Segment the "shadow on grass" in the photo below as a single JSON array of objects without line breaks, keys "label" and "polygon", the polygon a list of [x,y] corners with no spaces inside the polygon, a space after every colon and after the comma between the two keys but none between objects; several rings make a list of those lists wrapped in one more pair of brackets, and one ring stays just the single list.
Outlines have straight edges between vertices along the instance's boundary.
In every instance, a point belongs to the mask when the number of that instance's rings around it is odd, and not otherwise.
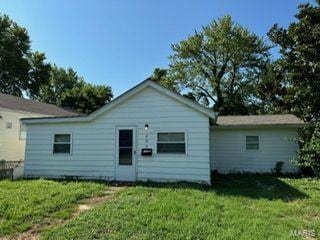
[{"label": "shadow on grass", "polygon": [[200,184],[183,182],[170,183],[142,182],[137,183],[138,186],[150,187],[157,188],[180,189],[193,189],[203,191],[212,192],[222,196],[232,196],[237,197],[241,196],[256,199],[281,200],[287,202],[292,201],[298,199],[303,199],[308,198],[308,195],[300,191],[296,188],[286,183],[277,177],[272,175],[244,174],[232,174],[230,175],[220,175],[215,178],[213,186],[209,186]]},{"label": "shadow on grass", "polygon": [[[217,175],[213,177],[213,186],[187,182],[182,182],[162,183],[150,181],[151,182],[107,182],[103,180],[68,179],[50,179],[65,184],[76,181],[81,182],[93,182],[106,185],[121,186],[139,186],[156,188],[179,189],[192,189],[202,191],[215,193],[222,196],[232,196],[237,197],[241,196],[256,199],[281,200],[287,202],[295,200],[308,198],[309,196],[293,186],[289,185],[280,178],[273,175],[255,174],[229,174],[225,175]],[[294,176],[287,176],[290,178],[294,179]]]}]

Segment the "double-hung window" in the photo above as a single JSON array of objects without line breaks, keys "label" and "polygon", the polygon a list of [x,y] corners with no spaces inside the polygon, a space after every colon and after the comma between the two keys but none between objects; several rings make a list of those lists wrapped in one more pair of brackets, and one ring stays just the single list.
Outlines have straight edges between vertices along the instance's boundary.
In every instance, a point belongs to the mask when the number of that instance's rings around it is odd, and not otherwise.
[{"label": "double-hung window", "polygon": [[164,153],[173,154],[186,154],[186,139],[185,132],[158,132],[157,135],[157,153],[160,154]]},{"label": "double-hung window", "polygon": [[259,150],[259,136],[246,136],[246,150]]},{"label": "double-hung window", "polygon": [[53,154],[70,154],[71,152],[71,134],[54,134],[53,150]]}]

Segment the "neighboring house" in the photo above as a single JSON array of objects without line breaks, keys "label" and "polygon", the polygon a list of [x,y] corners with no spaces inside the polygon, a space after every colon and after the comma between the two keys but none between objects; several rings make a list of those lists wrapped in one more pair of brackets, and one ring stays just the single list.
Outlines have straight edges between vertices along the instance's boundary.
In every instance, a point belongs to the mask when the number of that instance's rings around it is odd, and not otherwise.
[{"label": "neighboring house", "polygon": [[0,160],[15,161],[23,161],[25,153],[25,146],[26,132],[25,125],[20,123],[21,118],[53,116],[66,116],[75,115],[76,113],[58,107],[54,105],[43,103],[14,96],[6,94],[0,93]]},{"label": "neighboring house", "polygon": [[30,119],[23,119],[23,123],[27,124],[27,141],[25,171],[25,177],[51,177],[56,178],[73,177],[125,181],[176,181],[183,180],[210,183],[210,171],[216,169],[222,173],[233,172],[270,172],[278,160],[285,162],[284,171],[294,171],[290,161],[299,146],[288,139],[297,136],[298,130],[304,123],[292,115],[287,115],[218,117],[214,112],[151,81],[146,80],[98,110],[86,116]]}]

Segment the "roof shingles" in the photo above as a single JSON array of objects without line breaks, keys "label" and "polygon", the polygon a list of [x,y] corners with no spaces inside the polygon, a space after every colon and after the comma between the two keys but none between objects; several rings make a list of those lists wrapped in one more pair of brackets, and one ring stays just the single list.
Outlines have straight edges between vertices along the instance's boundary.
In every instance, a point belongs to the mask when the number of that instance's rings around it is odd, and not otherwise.
[{"label": "roof shingles", "polygon": [[279,114],[275,115],[257,115],[235,116],[219,116],[217,120],[217,125],[220,126],[239,126],[272,125],[300,125],[304,124],[304,122],[295,116],[291,114]]},{"label": "roof shingles", "polygon": [[10,95],[6,94],[0,93],[0,107],[22,111],[36,113],[44,115],[53,116],[70,116],[79,115],[79,113],[71,110],[64,109],[60,107],[50,104],[40,102]]}]

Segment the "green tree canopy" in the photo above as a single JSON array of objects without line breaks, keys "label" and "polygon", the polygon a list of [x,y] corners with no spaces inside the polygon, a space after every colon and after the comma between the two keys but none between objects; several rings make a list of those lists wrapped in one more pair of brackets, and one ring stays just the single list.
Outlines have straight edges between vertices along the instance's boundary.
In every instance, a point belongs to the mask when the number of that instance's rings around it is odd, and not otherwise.
[{"label": "green tree canopy", "polygon": [[66,90],[71,89],[81,80],[82,81],[75,71],[71,68],[66,69],[58,67],[55,65],[53,65],[50,72],[49,79],[47,84],[41,86],[39,92],[32,97],[36,100],[37,100],[48,103],[53,104],[60,106],[62,106],[62,100],[64,96],[63,96]]},{"label": "green tree canopy", "polygon": [[271,29],[268,34],[271,40],[280,50],[280,58],[274,62],[268,78],[263,79],[259,87],[259,92],[263,99],[267,101],[269,106],[276,112],[291,112],[310,123],[301,131],[297,141],[300,146],[296,160],[297,165],[303,168],[311,168],[315,174],[320,174],[320,108],[320,8],[320,0],[315,5],[309,4],[303,4],[299,6],[299,12],[295,15],[296,21],[290,24],[287,29],[282,28],[275,24]]},{"label": "green tree canopy", "polygon": [[158,83],[167,88],[174,91],[178,91],[178,87],[174,79],[170,78],[169,75],[168,69],[160,68],[156,68],[153,73],[149,79],[157,83]]},{"label": "green tree canopy", "polygon": [[32,98],[37,95],[38,95],[39,92],[41,87],[47,84],[51,73],[51,66],[50,64],[45,62],[46,58],[44,53],[36,52],[34,52],[29,55],[29,59],[30,67],[28,74],[29,76],[29,81],[27,81],[27,86],[26,84],[25,89],[26,91],[28,96]]},{"label": "green tree canopy", "polygon": [[54,104],[58,106],[67,107],[78,111],[84,113],[89,113],[99,108],[105,104],[105,103],[110,101],[113,96],[112,91],[110,87],[105,85],[95,85],[88,83],[86,83],[82,77],[78,76],[76,72],[72,68],[66,69],[60,68],[55,65],[51,67],[51,74],[49,80],[47,84],[41,86],[38,94],[34,98],[40,101],[49,103]]},{"label": "green tree canopy", "polygon": [[46,62],[45,53],[36,52],[32,52],[30,46],[30,40],[27,30],[11,20],[7,15],[0,15],[0,92],[6,93],[22,97],[24,95],[36,100],[74,109],[80,112],[87,113],[92,112],[112,99],[112,91],[110,87],[105,85],[94,85],[85,82],[83,78],[78,76],[76,72],[70,68],[66,70],[50,64]]},{"label": "green tree canopy", "polygon": [[63,96],[62,103],[63,106],[75,109],[80,112],[86,113],[90,113],[93,111],[98,109],[104,105],[112,99],[113,95],[110,87],[103,85],[94,85],[83,81],[79,81],[76,86],[65,92]]},{"label": "green tree canopy", "polygon": [[0,15],[0,92],[6,93],[18,96],[22,96],[24,92],[31,96],[33,94],[38,90],[39,86],[47,80],[49,74],[50,68],[49,64],[45,63],[45,54],[37,52],[33,53],[30,49],[30,40],[26,29],[18,25],[14,22],[6,15]]},{"label": "green tree canopy", "polygon": [[316,5],[306,4],[299,5],[299,13],[296,15],[297,21],[293,23],[286,29],[282,28],[277,25],[273,26],[269,33],[270,39],[279,47],[281,56],[274,64],[274,79],[270,78],[267,83],[261,86],[266,88],[261,91],[272,88],[274,99],[271,99],[275,107],[280,111],[289,111],[297,115],[307,121],[315,121],[320,120],[320,30],[320,0]]},{"label": "green tree canopy", "polygon": [[214,109],[221,114],[229,115],[238,114],[247,114],[255,110],[252,106],[257,104],[255,85],[258,83],[269,61],[269,48],[262,39],[245,28],[233,22],[230,16],[226,16],[216,21],[214,21],[207,26],[203,27],[201,31],[176,44],[172,45],[173,53],[170,59],[169,77],[183,89],[191,90],[191,94],[198,101],[203,104],[208,106],[213,104]]}]

